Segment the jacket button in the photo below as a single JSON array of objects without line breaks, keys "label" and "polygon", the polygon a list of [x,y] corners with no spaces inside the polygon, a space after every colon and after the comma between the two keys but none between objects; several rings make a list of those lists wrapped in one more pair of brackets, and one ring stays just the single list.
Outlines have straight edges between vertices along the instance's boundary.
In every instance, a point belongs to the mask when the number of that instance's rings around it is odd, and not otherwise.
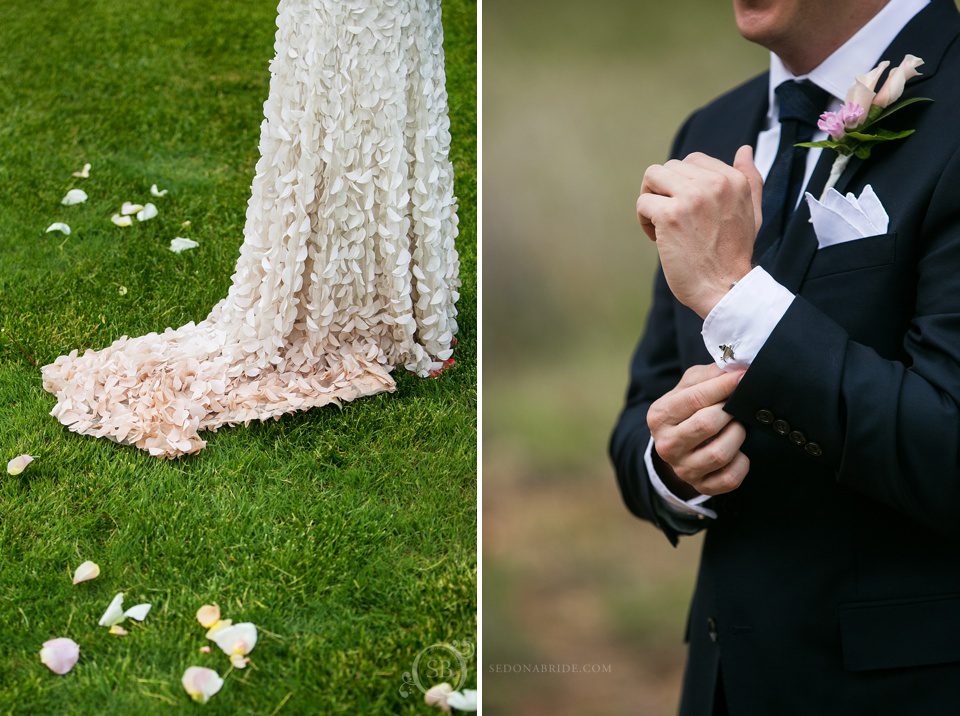
[{"label": "jacket button", "polygon": [[790,441],[795,445],[799,447],[803,447],[806,443],[806,439],[803,433],[797,430],[793,430],[788,436]]},{"label": "jacket button", "polygon": [[806,452],[812,456],[817,457],[822,456],[822,450],[820,446],[814,442],[808,442],[805,446]]},{"label": "jacket button", "polygon": [[774,418],[773,414],[770,410],[762,409],[756,413],[756,420],[762,424],[767,425],[773,422]]},{"label": "jacket button", "polygon": [[790,426],[788,422],[781,419],[779,419],[773,422],[773,428],[776,433],[781,436],[786,436],[790,431]]},{"label": "jacket button", "polygon": [[711,641],[716,642],[718,641],[718,634],[716,620],[712,617],[707,618],[708,635]]}]

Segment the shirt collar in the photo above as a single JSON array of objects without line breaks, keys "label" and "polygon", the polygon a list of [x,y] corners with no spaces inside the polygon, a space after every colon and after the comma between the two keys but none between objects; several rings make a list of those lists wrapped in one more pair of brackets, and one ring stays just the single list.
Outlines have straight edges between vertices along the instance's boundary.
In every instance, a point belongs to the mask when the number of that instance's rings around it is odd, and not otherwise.
[{"label": "shirt collar", "polygon": [[884,51],[912,18],[929,4],[930,0],[890,0],[887,5],[819,65],[806,75],[793,75],[783,64],[778,56],[771,53],[768,95],[768,121],[774,121],[777,115],[775,88],[786,80],[808,80],[828,93],[839,102],[843,101],[850,86],[856,77],[871,70]]}]

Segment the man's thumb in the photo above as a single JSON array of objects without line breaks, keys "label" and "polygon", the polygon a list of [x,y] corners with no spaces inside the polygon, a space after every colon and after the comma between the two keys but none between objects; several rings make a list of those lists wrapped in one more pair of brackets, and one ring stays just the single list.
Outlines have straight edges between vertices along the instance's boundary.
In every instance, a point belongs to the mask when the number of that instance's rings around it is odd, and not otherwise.
[{"label": "man's thumb", "polygon": [[753,156],[753,148],[749,145],[743,145],[738,149],[732,165],[741,172],[746,178],[750,187],[754,206],[756,230],[759,231],[762,221],[762,198],[763,180],[754,163]]}]

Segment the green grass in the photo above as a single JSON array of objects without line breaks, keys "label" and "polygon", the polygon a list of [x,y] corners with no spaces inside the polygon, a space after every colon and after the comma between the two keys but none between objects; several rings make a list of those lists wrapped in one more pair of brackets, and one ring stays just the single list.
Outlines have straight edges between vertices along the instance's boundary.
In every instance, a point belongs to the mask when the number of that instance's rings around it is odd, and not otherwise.
[{"label": "green grass", "polygon": [[[262,633],[250,669],[230,673],[223,691],[206,706],[208,714],[425,713],[420,694],[403,699],[398,692],[418,650],[442,640],[476,641],[476,555],[475,4],[469,0],[444,1],[448,81],[461,226],[462,291],[457,366],[434,381],[400,373],[398,392],[209,435],[208,448],[192,458],[164,463],[137,450],[70,433],[48,414],[55,400],[42,390],[39,367],[73,348],[102,347],[113,340],[200,319],[226,293],[241,240],[275,30],[275,3],[195,0],[158,3],[110,0],[79,4],[61,0],[11,0],[0,5],[0,351],[0,458],[29,453],[38,458],[23,475],[0,479],[0,713],[151,714],[193,709],[178,681],[185,667],[196,663],[227,671],[226,656],[198,652],[205,639],[193,613],[202,603],[218,601],[227,617],[257,623]],[[127,592],[127,605],[150,600],[155,610],[125,638],[112,637],[95,623],[116,591]],[[123,230],[108,221],[123,200],[145,201],[152,182],[170,189],[155,220]],[[81,644],[81,661],[71,674],[58,678],[38,662],[42,641],[68,635]],[[86,558],[104,568],[100,579],[73,587],[69,575]],[[165,248],[177,234],[197,239],[201,248],[176,256]],[[83,206],[60,207],[59,199],[74,184],[91,194]],[[42,231],[60,219],[75,229],[69,238]],[[84,182],[69,176],[85,162],[93,163],[92,177]],[[477,683],[473,663],[466,687]]]}]

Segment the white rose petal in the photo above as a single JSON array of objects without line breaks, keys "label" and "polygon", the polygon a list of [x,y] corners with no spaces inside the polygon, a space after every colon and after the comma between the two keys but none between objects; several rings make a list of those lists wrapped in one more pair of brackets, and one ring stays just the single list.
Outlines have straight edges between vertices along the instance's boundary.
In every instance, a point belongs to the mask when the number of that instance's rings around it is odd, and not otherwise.
[{"label": "white rose petal", "polygon": [[251,623],[240,623],[214,632],[209,638],[226,654],[231,657],[231,662],[235,668],[242,668],[247,664],[243,658],[253,650],[257,642],[258,636],[256,626]]},{"label": "white rose petal", "polygon": [[123,601],[123,594],[122,592],[115,595],[115,596],[99,621],[99,626],[112,626],[121,622],[124,618],[124,614],[122,605]]},{"label": "white rose petal", "polygon": [[86,192],[80,189],[70,189],[64,197],[61,202],[64,205],[73,205],[85,202],[88,198]]},{"label": "white rose petal", "polygon": [[148,603],[144,603],[133,606],[124,612],[124,616],[143,622],[150,610],[152,605]]},{"label": "white rose petal", "polygon": [[460,711],[477,711],[477,694],[476,690],[465,689],[461,692],[453,691],[447,696],[447,704],[451,707]]},{"label": "white rose petal", "polygon": [[165,190],[160,190],[156,184],[152,184],[150,188],[150,192],[152,196],[159,197],[167,196],[168,190],[164,189]]},{"label": "white rose petal", "polygon": [[72,582],[74,585],[94,579],[100,575],[100,567],[95,563],[89,560],[82,563],[75,571]]},{"label": "white rose petal", "polygon": [[151,203],[147,203],[143,208],[136,213],[137,220],[142,222],[156,217],[158,213],[156,206]]},{"label": "white rose petal", "polygon": [[128,635],[129,632],[124,628],[118,624],[116,624],[110,627],[109,632],[111,635],[124,636]]},{"label": "white rose petal", "polygon": [[64,234],[68,236],[71,234],[71,228],[66,224],[61,222],[57,222],[52,224],[46,229],[45,233],[49,233],[55,231],[59,231]]},{"label": "white rose petal", "polygon": [[185,690],[192,699],[200,703],[205,703],[222,688],[224,682],[217,672],[205,667],[192,666],[187,668],[182,677],[182,684]]},{"label": "white rose petal", "polygon": [[177,237],[171,241],[169,248],[172,251],[178,254],[185,250],[196,248],[199,244],[195,241],[191,239],[182,237]]},{"label": "white rose petal", "polygon": [[7,472],[11,475],[20,475],[34,459],[32,456],[24,454],[10,460],[7,465]]},{"label": "white rose petal", "polygon": [[145,208],[143,205],[129,202],[124,202],[121,209],[121,214],[126,216],[136,214]]},{"label": "white rose petal", "polygon": [[132,218],[129,216],[125,216],[118,214],[116,214],[111,217],[111,221],[116,225],[120,227],[128,227],[132,225]]},{"label": "white rose petal", "polygon": [[40,652],[40,661],[55,673],[61,675],[68,673],[78,661],[79,655],[79,645],[70,638],[58,638],[46,641]]},{"label": "white rose petal", "polygon": [[81,178],[89,178],[90,173],[91,165],[90,163],[86,163],[81,170],[73,173],[71,176]]}]

